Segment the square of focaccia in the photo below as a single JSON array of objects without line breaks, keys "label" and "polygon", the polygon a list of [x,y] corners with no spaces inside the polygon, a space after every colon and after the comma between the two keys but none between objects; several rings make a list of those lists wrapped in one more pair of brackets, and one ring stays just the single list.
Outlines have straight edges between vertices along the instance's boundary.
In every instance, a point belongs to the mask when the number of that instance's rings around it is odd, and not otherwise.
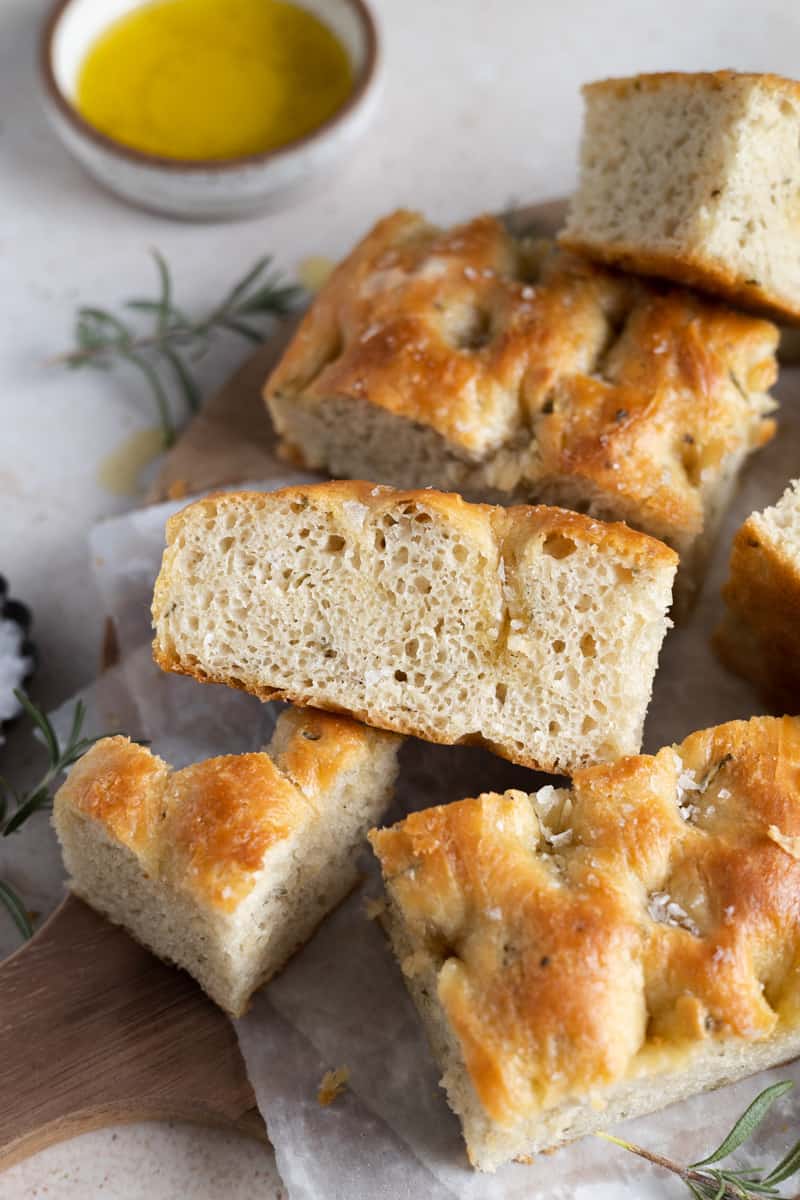
[{"label": "square of focaccia", "polygon": [[175,771],[147,749],[120,736],[99,740],[73,768],[54,800],[54,822],[74,892],[157,954],[189,971],[214,1001],[235,1017],[243,1013],[253,992],[271,977],[310,936],[323,917],[350,891],[357,879],[356,859],[370,825],[386,811],[391,800],[399,738],[333,715],[288,709],[279,719],[268,752],[218,757]]},{"label": "square of focaccia", "polygon": [[393,947],[439,1064],[450,1105],[460,1117],[470,1159],[479,1169],[492,1170],[507,1160],[528,1156],[794,1057],[800,1044],[800,719],[754,718],[691,734],[681,745],[578,772],[571,787],[485,795],[412,814],[396,826],[370,834],[389,896],[386,920]]},{"label": "square of focaccia", "polygon": [[512,236],[500,222],[488,215],[444,232],[414,213],[400,211],[380,222],[341,264],[314,301],[265,388],[266,401],[288,457],[337,477],[368,479],[404,488],[431,486],[483,501],[559,504],[607,520],[621,520],[668,543],[682,555],[681,587],[687,604],[743,461],[771,437],[777,330],[771,323],[735,312],[688,290],[650,283],[591,264],[584,258]]}]

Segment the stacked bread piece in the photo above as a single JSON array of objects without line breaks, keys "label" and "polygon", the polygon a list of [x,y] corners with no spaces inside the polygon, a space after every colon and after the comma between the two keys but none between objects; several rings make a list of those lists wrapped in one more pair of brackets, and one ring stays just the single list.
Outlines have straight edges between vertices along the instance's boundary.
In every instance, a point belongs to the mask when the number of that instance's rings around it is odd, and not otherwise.
[{"label": "stacked bread piece", "polygon": [[800,83],[775,76],[722,71],[696,74],[665,73],[592,83],[584,88],[586,110],[581,157],[581,179],[561,243],[611,265],[695,285],[728,300],[791,321],[800,320],[800,254],[798,250],[798,140],[800,136]]},{"label": "stacked bread piece", "polygon": [[[234,1014],[353,883],[355,853],[387,805],[399,733],[445,744],[476,742],[521,765],[572,776],[570,785],[455,801],[370,834],[388,891],[387,929],[463,1126],[471,1162],[487,1170],[788,1058],[800,1049],[800,719],[760,718],[699,732],[651,757],[637,754],[678,566],[684,611],[745,459],[773,435],[776,327],[729,304],[800,318],[800,257],[781,256],[781,237],[793,238],[799,87],[786,81],[726,73],[617,80],[589,88],[581,183],[560,248],[518,237],[487,216],[446,232],[405,211],[381,221],[334,273],[308,311],[264,392],[287,457],[346,479],[279,491],[208,496],[172,518],[153,602],[156,660],[165,669],[302,706],[282,717],[270,753],[204,763],[173,775],[162,761],[118,738],[101,744],[76,767],[56,801],[56,822],[76,891],[163,955],[186,966]],[[727,595],[732,614],[719,641],[739,670],[783,681],[777,660],[800,663],[795,624],[800,611],[798,490],[750,521],[737,538]]]},{"label": "stacked bread piece", "polygon": [[437,230],[416,213],[400,212],[380,222],[342,263],[312,305],[265,388],[266,400],[287,457],[338,476],[379,480],[404,488],[456,489],[476,501],[554,503],[609,520],[621,520],[668,543],[681,554],[683,597],[693,592],[717,526],[745,459],[774,435],[770,386],[776,377],[777,328],[685,290],[653,285],[637,277],[620,275],[551,246],[513,237],[496,218],[482,217],[449,231]]}]

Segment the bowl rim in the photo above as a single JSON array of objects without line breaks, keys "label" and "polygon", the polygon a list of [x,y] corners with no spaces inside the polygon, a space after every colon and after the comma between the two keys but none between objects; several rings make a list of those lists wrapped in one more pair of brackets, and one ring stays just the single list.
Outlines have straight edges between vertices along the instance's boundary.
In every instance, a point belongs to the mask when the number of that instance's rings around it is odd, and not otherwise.
[{"label": "bowl rim", "polygon": [[42,27],[39,40],[39,70],[48,98],[73,129],[102,149],[129,163],[176,173],[230,173],[247,166],[264,166],[290,155],[300,149],[324,138],[360,107],[375,83],[380,59],[380,41],[376,19],[365,0],[344,0],[356,14],[365,34],[365,60],[357,83],[345,102],[320,125],[300,137],[272,150],[228,159],[180,159],[138,150],[114,139],[95,127],[83,117],[58,85],[53,67],[53,42],[60,19],[74,0],[57,0],[49,12]]}]

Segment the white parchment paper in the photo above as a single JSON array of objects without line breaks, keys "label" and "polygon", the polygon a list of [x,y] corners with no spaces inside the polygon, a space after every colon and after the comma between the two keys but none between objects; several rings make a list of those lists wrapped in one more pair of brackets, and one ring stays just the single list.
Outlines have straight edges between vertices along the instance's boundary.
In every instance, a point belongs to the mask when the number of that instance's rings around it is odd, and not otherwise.
[{"label": "white parchment paper", "polygon": [[[467,1168],[457,1122],[447,1107],[418,1022],[379,928],[365,917],[364,896],[379,893],[375,865],[364,852],[365,884],[324,923],[314,938],[256,1000],[236,1029],[290,1200],[400,1200],[404,1197],[470,1200],[567,1200],[645,1200],[686,1194],[677,1182],[600,1140],[589,1139],[525,1166],[509,1166],[494,1176],[479,1176]],[[177,766],[214,754],[257,749],[267,737],[277,709],[235,692],[159,673],[149,658],[149,600],[161,552],[164,519],[180,504],[167,504],[105,522],[91,534],[97,582],[119,633],[124,661],[88,691],[91,724],[97,729],[115,726],[151,739],[155,750]],[[782,404],[780,435],[750,467],[723,530],[701,599],[687,627],[671,632],[663,652],[646,731],[646,750],[679,740],[694,729],[764,711],[748,685],[726,673],[711,654],[708,638],[722,611],[719,596],[733,531],[750,511],[775,501],[789,479],[800,474],[800,372],[785,372],[779,391]],[[402,749],[400,781],[392,820],[409,810],[511,786],[532,790],[544,779],[475,748],[432,747],[410,740]],[[625,1136],[687,1162],[711,1147],[760,1088],[776,1078],[800,1078],[797,1063],[625,1125]],[[800,1103],[790,1098],[782,1102],[747,1155],[781,1156],[796,1137]],[[333,1105],[321,1108],[315,1096],[324,1071],[337,1065],[350,1068],[350,1087]]]}]

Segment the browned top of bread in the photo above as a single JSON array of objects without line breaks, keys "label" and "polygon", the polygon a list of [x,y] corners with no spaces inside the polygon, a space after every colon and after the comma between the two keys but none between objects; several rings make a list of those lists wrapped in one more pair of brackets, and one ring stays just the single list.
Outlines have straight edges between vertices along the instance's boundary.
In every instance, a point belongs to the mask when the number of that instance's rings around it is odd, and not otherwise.
[{"label": "browned top of bread", "polygon": [[191,893],[197,900],[221,911],[232,912],[254,887],[268,851],[300,830],[317,811],[317,801],[343,771],[353,769],[369,755],[373,739],[392,735],[378,733],[346,718],[309,710],[289,710],[281,716],[276,762],[266,753],[221,756],[175,771],[147,749],[120,736],[100,740],[78,761],[56,796],[56,809],[70,809],[104,826],[109,835],[132,851],[151,875]]},{"label": "browned top of bread", "polygon": [[680,84],[716,91],[732,86],[748,86],[757,85],[769,90],[784,93],[788,91],[800,99],[800,82],[771,73],[738,72],[730,68],[711,72],[658,72],[626,77],[617,77],[586,83],[581,89],[583,93],[613,92],[622,97],[633,91],[656,91],[664,87]]},{"label": "browned top of bread", "polygon": [[523,474],[540,483],[574,475],[622,498],[644,527],[697,533],[703,526],[702,478],[734,450],[762,443],[773,435],[773,422],[755,420],[749,393],[766,389],[774,381],[777,332],[769,323],[735,313],[687,291],[653,285],[606,270],[568,253],[513,238],[499,221],[487,215],[448,231],[438,230],[417,213],[400,211],[379,222],[335,272],[315,300],[266,387],[265,397],[320,405],[333,396],[362,400],[440,433],[453,454],[477,462],[508,448],[528,455]]},{"label": "browned top of bread", "polygon": [[142,858],[150,858],[154,855],[164,811],[164,796],[170,769],[165,762],[146,748],[121,735],[101,739],[74,765],[56,797],[56,805],[68,805],[105,826],[112,836]]},{"label": "browned top of bread", "polygon": [[[566,233],[559,236],[559,242],[564,248],[577,254],[591,255],[593,259],[612,268],[673,280],[677,283],[711,292],[731,304],[780,321],[800,320],[800,307],[789,305],[787,301],[769,297],[758,280],[744,280],[736,268],[719,260],[712,262],[700,251],[686,248],[678,256],[672,250],[647,247],[620,239],[606,246],[576,234]],[[768,441],[774,432],[774,423],[765,423],[763,442]],[[758,318],[740,314],[743,320],[754,320]],[[773,351],[777,349],[777,328]],[[774,377],[764,385],[772,386]]]},{"label": "browned top of bread", "polygon": [[544,789],[533,798],[517,792],[481,797],[413,814],[397,826],[370,834],[390,892],[417,949],[403,966],[408,973],[436,963],[439,1000],[454,1031],[479,1098],[490,1117],[502,1125],[579,1093],[598,1093],[617,1080],[673,1063],[712,1038],[759,1039],[800,1019],[800,905],[800,718],[759,718],[694,733],[679,747],[579,771],[570,790]]},{"label": "browned top of bread", "polygon": [[[318,501],[360,522],[352,506],[363,506],[373,511],[390,513],[408,502],[420,502],[433,511],[438,511],[467,537],[485,543],[495,559],[499,542],[508,555],[538,534],[542,535],[550,553],[558,557],[558,538],[568,539],[624,556],[633,566],[676,567],[678,555],[658,539],[632,529],[625,524],[600,521],[567,509],[538,505],[499,506],[466,502],[460,495],[430,489],[402,490],[358,480],[335,480],[312,485],[298,485],[269,493],[253,492],[224,493],[224,503],[250,506],[254,511],[271,506],[275,499],[289,500],[301,506]],[[194,502],[169,518],[166,527],[167,547],[175,543],[185,522],[205,507],[212,514],[218,501],[214,495]],[[154,588],[153,611],[155,617],[163,614],[168,606],[171,581],[163,569]],[[172,665],[161,661],[156,645],[156,660],[167,669]]]}]

